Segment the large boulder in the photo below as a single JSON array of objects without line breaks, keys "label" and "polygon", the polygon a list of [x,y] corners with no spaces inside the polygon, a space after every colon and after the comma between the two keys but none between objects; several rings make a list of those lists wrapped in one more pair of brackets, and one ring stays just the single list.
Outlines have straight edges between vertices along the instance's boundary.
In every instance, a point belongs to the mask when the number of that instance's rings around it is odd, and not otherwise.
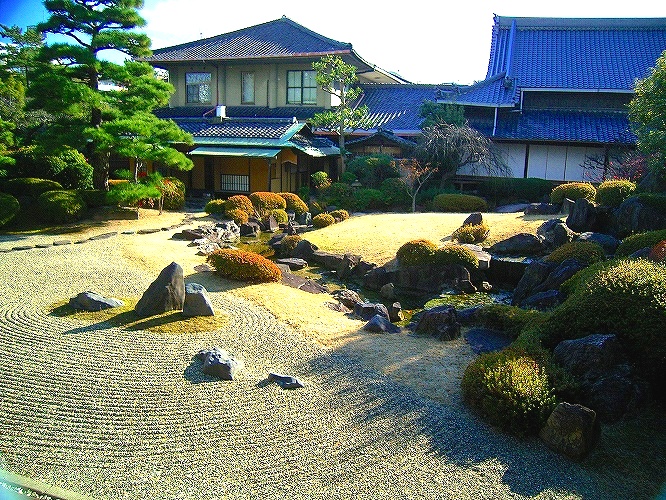
[{"label": "large boulder", "polygon": [[464,247],[470,250],[477,258],[479,263],[477,268],[482,271],[489,269],[491,260],[492,258],[491,254],[483,250],[483,249],[480,245],[470,244],[461,244],[460,246]]},{"label": "large boulder", "polygon": [[537,236],[530,233],[519,233],[515,235],[496,243],[489,248],[489,252],[493,254],[521,256],[542,254],[546,249],[542,239]]},{"label": "large boulder", "polygon": [[305,260],[311,260],[319,264],[325,268],[331,270],[337,271],[342,265],[345,258],[343,255],[327,252],[317,250],[312,253],[310,259]]},{"label": "large boulder", "polygon": [[596,207],[592,202],[584,198],[580,198],[575,202],[574,206],[566,220],[566,225],[572,230],[578,232],[583,232],[594,231],[596,228],[597,218]]},{"label": "large boulder", "polygon": [[666,228],[666,217],[658,210],[641,202],[639,197],[630,197],[623,202],[614,213],[615,214],[617,235],[622,238],[631,234],[662,229]]},{"label": "large boulder", "polygon": [[371,318],[363,327],[363,330],[368,331],[372,333],[399,333],[400,329],[398,326],[394,325],[386,318],[379,314],[377,314]]},{"label": "large boulder", "polygon": [[365,302],[354,305],[354,313],[358,316],[367,321],[371,319],[373,316],[378,315],[383,317],[390,322],[390,316],[387,307],[380,303],[376,303]]},{"label": "large boulder", "polygon": [[361,256],[349,253],[345,253],[342,260],[337,266],[336,271],[340,279],[345,279],[349,277],[354,273],[355,269],[361,261]]},{"label": "large boulder", "polygon": [[372,269],[363,275],[363,286],[371,290],[380,290],[382,286],[392,282],[397,273],[395,270],[388,270],[386,267],[383,266]]},{"label": "large boulder", "polygon": [[356,304],[361,304],[365,301],[360,297],[358,293],[352,290],[348,289],[340,289],[333,292],[332,296],[345,306],[353,310]]},{"label": "large boulder", "polygon": [[561,210],[561,206],[557,204],[547,203],[531,203],[525,208],[524,213],[527,215],[552,215],[556,214]]},{"label": "large boulder", "polygon": [[303,269],[309,265],[305,260],[297,258],[282,258],[276,260],[276,264],[283,264],[288,266],[290,270],[299,270]]},{"label": "large boulder", "polygon": [[240,225],[240,236],[256,237],[261,231],[261,227],[260,224],[254,221],[249,221]]},{"label": "large boulder", "polygon": [[542,261],[534,261],[528,265],[522,277],[518,283],[514,291],[511,303],[514,305],[520,304],[524,299],[533,294],[535,289],[542,283],[557,266],[555,263],[553,263]]},{"label": "large boulder", "polygon": [[464,221],[462,225],[464,226],[467,225],[479,225],[483,223],[483,217],[481,212],[474,212],[469,215]]},{"label": "large boulder", "polygon": [[444,305],[432,308],[421,312],[416,323],[412,325],[415,332],[430,335],[440,340],[454,340],[460,336],[460,325],[458,322],[455,307]]},{"label": "large boulder", "polygon": [[573,241],[576,235],[561,219],[550,219],[542,224],[537,230],[537,235],[543,238],[543,242],[550,251],[566,243]]},{"label": "large boulder", "polygon": [[531,290],[534,293],[544,292],[550,290],[559,290],[560,286],[578,272],[586,266],[576,259],[571,258],[563,261],[547,276],[545,280]]},{"label": "large boulder", "polygon": [[204,316],[214,316],[214,311],[210,300],[207,294],[207,291],[203,285],[196,283],[188,283],[185,287],[185,297],[183,307],[183,316],[187,317]]},{"label": "large boulder", "polygon": [[493,285],[499,284],[506,287],[513,288],[518,284],[532,260],[531,258],[523,258],[505,257],[493,255],[489,265],[489,269],[484,272]]},{"label": "large boulder", "polygon": [[77,310],[94,311],[99,311],[105,309],[117,307],[124,305],[124,302],[118,299],[105,297],[95,292],[89,291],[79,293],[76,297],[71,298],[69,302],[70,307]]},{"label": "large boulder", "polygon": [[579,461],[585,458],[597,443],[600,435],[600,426],[595,411],[580,405],[563,402],[557,405],[549,417],[545,425],[540,432],[540,436],[549,448],[574,460]]},{"label": "large boulder", "polygon": [[202,350],[197,354],[197,358],[203,362],[203,371],[205,374],[217,377],[223,380],[234,380],[243,368],[243,363],[230,355],[223,349],[217,348]]},{"label": "large boulder", "polygon": [[305,259],[306,261],[310,259],[314,253],[314,252],[318,250],[317,246],[307,240],[302,240],[297,243],[297,245],[291,253],[292,257]]},{"label": "large boulder", "polygon": [[538,292],[522,300],[519,306],[526,308],[542,310],[549,310],[561,304],[566,298],[563,293],[557,290],[549,289],[549,290]]},{"label": "large boulder", "polygon": [[164,313],[173,310],[183,310],[185,295],[185,286],[183,276],[183,268],[178,264],[173,262],[163,269],[156,280],[152,282],[135,306],[136,315],[142,318]]},{"label": "large boulder", "polygon": [[578,241],[587,241],[599,244],[603,248],[606,255],[614,255],[616,250],[620,243],[618,239],[611,235],[595,232],[586,232],[579,235],[576,239]]}]

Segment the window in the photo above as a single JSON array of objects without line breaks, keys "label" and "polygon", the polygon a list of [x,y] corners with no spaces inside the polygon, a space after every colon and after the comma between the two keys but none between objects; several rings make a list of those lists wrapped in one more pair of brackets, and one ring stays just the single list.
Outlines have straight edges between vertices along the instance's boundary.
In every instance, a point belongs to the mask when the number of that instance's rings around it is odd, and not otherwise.
[{"label": "window", "polygon": [[316,95],[317,87],[315,77],[317,71],[287,71],[287,104],[316,104]]},{"label": "window", "polygon": [[211,73],[186,73],[187,103],[211,103]]},{"label": "window", "polygon": [[245,192],[249,192],[249,175],[239,175],[221,174],[221,191],[226,192],[232,192],[236,193]]},{"label": "window", "polygon": [[242,72],[242,89],[241,104],[254,104],[255,100],[254,72]]}]

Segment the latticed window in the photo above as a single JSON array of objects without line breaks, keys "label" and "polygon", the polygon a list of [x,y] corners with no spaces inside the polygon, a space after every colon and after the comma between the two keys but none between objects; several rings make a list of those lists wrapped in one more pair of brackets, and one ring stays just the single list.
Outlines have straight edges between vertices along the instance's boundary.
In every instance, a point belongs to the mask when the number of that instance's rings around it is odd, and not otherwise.
[{"label": "latticed window", "polygon": [[316,104],[317,100],[317,86],[315,78],[316,71],[287,71],[287,104]]},{"label": "latticed window", "polygon": [[254,104],[255,100],[255,81],[253,72],[242,72],[242,98],[241,100],[242,104]]},{"label": "latticed window", "polygon": [[211,103],[211,73],[186,73],[187,103]]},{"label": "latticed window", "polygon": [[239,175],[221,174],[221,191],[226,192],[233,192],[237,193],[244,192],[249,192],[249,175]]}]

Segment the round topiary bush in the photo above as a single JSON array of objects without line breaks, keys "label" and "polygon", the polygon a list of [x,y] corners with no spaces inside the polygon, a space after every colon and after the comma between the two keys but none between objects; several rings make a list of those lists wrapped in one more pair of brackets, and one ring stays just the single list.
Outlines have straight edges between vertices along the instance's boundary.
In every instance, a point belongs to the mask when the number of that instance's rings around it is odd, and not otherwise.
[{"label": "round topiary bush", "polygon": [[666,369],[666,265],[645,259],[621,259],[597,263],[577,273],[560,288],[569,295],[565,302],[553,311],[545,329],[549,334],[548,344],[552,347],[562,340],[576,338],[598,333],[613,333],[617,334],[625,348],[645,376],[651,380],[665,382],[663,375]]},{"label": "round topiary bush", "polygon": [[440,212],[483,212],[488,210],[487,202],[484,199],[477,196],[461,194],[444,193],[435,196],[432,203],[432,210]]},{"label": "round topiary bush", "polygon": [[411,198],[408,192],[407,184],[405,182],[403,178],[392,177],[384,180],[380,186],[380,190],[382,193],[384,202],[387,206],[396,207],[405,207],[411,205]]},{"label": "round topiary bush", "polygon": [[596,190],[592,184],[581,182],[573,182],[562,184],[553,189],[550,195],[551,203],[558,204],[562,203],[565,197],[566,198],[573,200],[584,198],[594,202],[596,195]]},{"label": "round topiary bush", "polygon": [[464,400],[488,422],[516,435],[526,435],[535,434],[540,430],[556,404],[556,400],[545,369],[540,363],[528,355],[509,349],[498,352],[494,352],[481,355],[468,366],[464,373],[462,381],[462,391]]},{"label": "round topiary bush", "polygon": [[437,249],[434,255],[434,263],[438,265],[461,265],[469,269],[477,269],[479,264],[477,256],[468,248],[458,245],[447,245]]},{"label": "round topiary bush", "polygon": [[226,209],[229,210],[239,209],[245,212],[249,215],[254,215],[254,207],[251,200],[247,196],[243,195],[235,195],[230,197],[226,201]]},{"label": "round topiary bush", "polygon": [[82,197],[75,191],[69,191],[60,190],[56,191],[48,191],[40,195],[37,200],[40,219],[45,222],[62,223],[72,222],[80,219],[83,215],[87,207]]},{"label": "round topiary bush", "polygon": [[266,215],[268,216],[272,215],[278,224],[286,225],[289,221],[289,219],[288,215],[284,209],[273,209]]},{"label": "round topiary bush", "polygon": [[666,240],[663,240],[655,245],[651,250],[649,256],[650,260],[657,262],[666,262]]},{"label": "round topiary bush", "polygon": [[302,237],[297,234],[295,235],[288,235],[282,238],[280,245],[280,249],[283,255],[290,255],[296,247],[299,242],[302,241]]},{"label": "round topiary bush", "polygon": [[43,193],[49,191],[58,191],[63,190],[63,186],[55,181],[45,179],[33,178],[15,178],[5,182],[4,187],[4,191],[17,197],[24,196],[38,197]]},{"label": "round topiary bush", "polygon": [[223,249],[219,249],[208,255],[207,262],[214,266],[217,274],[223,277],[240,281],[261,282],[279,282],[282,278],[282,274],[279,268],[273,262],[258,254],[241,250]]},{"label": "round topiary bush", "polygon": [[311,174],[312,184],[316,190],[321,190],[325,189],[329,187],[331,183],[331,181],[327,173],[323,171],[318,171]]},{"label": "round topiary bush", "polygon": [[397,250],[396,257],[400,266],[416,266],[433,264],[435,253],[438,248],[436,244],[428,240],[422,239],[416,239],[408,242],[404,244]]},{"label": "round topiary bush", "polygon": [[9,194],[4,193],[0,193],[0,228],[6,224],[14,218],[18,214],[20,207],[18,200],[13,196]]},{"label": "round topiary bush", "polygon": [[605,259],[605,254],[603,249],[599,244],[589,241],[576,241],[574,242],[566,243],[557,248],[545,258],[546,261],[561,264],[564,260],[572,258],[578,260],[580,263],[588,265],[601,261]]},{"label": "round topiary bush", "polygon": [[208,202],[204,207],[204,211],[209,214],[221,214],[226,212],[227,201],[222,199],[213,199]]},{"label": "round topiary bush", "polygon": [[290,212],[294,212],[296,217],[300,217],[304,213],[308,212],[308,207],[304,201],[296,194],[286,192],[288,193],[277,193],[285,200],[286,206],[286,211]]},{"label": "round topiary bush", "polygon": [[239,225],[247,223],[249,219],[249,215],[244,211],[236,208],[234,209],[224,211],[225,216],[232,220]]},{"label": "round topiary bush", "polygon": [[313,226],[319,228],[323,228],[331,225],[335,223],[335,219],[330,214],[326,213],[322,213],[313,217],[312,222]]},{"label": "round topiary bush", "polygon": [[480,224],[476,225],[469,224],[462,226],[452,233],[452,238],[461,243],[476,243],[484,241],[487,237],[489,233],[489,227],[484,221]]},{"label": "round topiary bush", "polygon": [[596,202],[601,205],[612,207],[617,207],[626,199],[633,195],[636,190],[637,185],[633,182],[628,180],[609,180],[601,183],[598,187],[596,193]]},{"label": "round topiary bush", "polygon": [[262,216],[271,210],[276,209],[286,209],[286,200],[277,193],[269,192],[255,192],[250,194],[249,198],[253,206]]},{"label": "round topiary bush", "polygon": [[330,214],[336,221],[337,222],[341,222],[348,219],[349,218],[349,214],[347,210],[341,209],[337,209],[339,210],[334,210],[330,212]]},{"label": "round topiary bush", "polygon": [[652,231],[640,233],[629,236],[622,240],[622,241],[616,250],[615,257],[625,257],[630,255],[637,251],[647,247],[652,247],[661,241],[666,239],[666,229],[662,230]]}]

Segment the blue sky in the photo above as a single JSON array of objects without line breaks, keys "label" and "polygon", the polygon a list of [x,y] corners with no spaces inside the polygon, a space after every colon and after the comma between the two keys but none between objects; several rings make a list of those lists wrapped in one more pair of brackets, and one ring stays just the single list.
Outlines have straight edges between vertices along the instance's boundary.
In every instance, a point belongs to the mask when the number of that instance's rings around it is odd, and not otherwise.
[{"label": "blue sky", "polygon": [[[339,2],[328,3],[278,2],[274,0],[253,0],[246,5],[216,0],[146,0],[141,14],[148,23],[143,30],[151,39],[155,48],[173,45],[232,31],[278,18],[284,15],[314,31],[342,42],[350,42],[363,58],[387,70],[398,72],[410,81],[434,84],[452,82],[467,84],[483,79],[486,73],[494,15],[529,17],[666,17],[666,4],[655,0],[624,2],[565,0],[547,2],[531,0],[467,0],[463,2],[443,2],[439,0],[408,0],[346,3],[338,9]],[[45,10],[40,0],[0,0],[0,23],[25,27],[46,19]]]}]

